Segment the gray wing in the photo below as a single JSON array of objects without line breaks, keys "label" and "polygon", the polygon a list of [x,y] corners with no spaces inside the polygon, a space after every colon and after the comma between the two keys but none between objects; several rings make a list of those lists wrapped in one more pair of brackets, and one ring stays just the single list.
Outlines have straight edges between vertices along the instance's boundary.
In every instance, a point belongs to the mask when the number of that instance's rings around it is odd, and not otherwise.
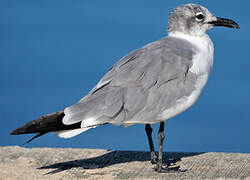
[{"label": "gray wing", "polygon": [[132,52],[123,58],[109,70],[95,87],[82,99],[76,104],[65,109],[65,116],[62,123],[69,125],[82,121],[81,127],[85,127],[94,126],[107,123],[119,124],[133,122],[142,123],[144,124],[155,119],[157,115],[165,109],[174,105],[179,98],[189,95],[192,92],[193,88],[192,82],[189,83],[190,88],[184,88],[184,84],[186,79],[188,70],[192,64],[192,57],[196,50],[189,42],[171,37],[167,37],[149,44],[139,49]]}]

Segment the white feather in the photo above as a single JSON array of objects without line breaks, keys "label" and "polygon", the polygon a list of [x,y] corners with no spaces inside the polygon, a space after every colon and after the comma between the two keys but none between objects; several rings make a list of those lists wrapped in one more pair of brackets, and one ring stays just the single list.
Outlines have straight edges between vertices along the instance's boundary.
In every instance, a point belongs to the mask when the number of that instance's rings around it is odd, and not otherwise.
[{"label": "white feather", "polygon": [[71,117],[72,115],[71,110],[70,112],[71,107],[68,107],[64,109],[65,117],[64,115],[62,122],[64,123],[62,124],[69,125],[79,122],[78,121],[74,122],[76,121],[72,121]]},{"label": "white feather", "polygon": [[91,128],[93,127],[88,127],[90,128],[82,128],[71,130],[70,130],[55,132],[59,134],[57,135],[62,138],[71,138],[90,129]]},{"label": "white feather", "polygon": [[97,122],[95,117],[91,117],[89,118],[83,119],[81,123],[81,128],[83,128],[96,125],[97,124],[99,123]]}]

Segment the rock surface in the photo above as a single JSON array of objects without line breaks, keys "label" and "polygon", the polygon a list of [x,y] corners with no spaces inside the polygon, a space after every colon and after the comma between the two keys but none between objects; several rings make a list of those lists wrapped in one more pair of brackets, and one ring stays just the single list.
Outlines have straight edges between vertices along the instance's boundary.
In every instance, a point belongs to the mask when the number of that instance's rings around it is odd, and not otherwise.
[{"label": "rock surface", "polygon": [[181,159],[172,168],[174,169],[179,166],[184,172],[171,171],[167,173],[158,173],[153,170],[154,165],[149,162],[150,152],[121,151],[90,149],[48,148],[24,148],[16,146],[7,146],[5,147],[0,147],[0,179],[7,180],[11,179],[26,180],[33,179],[31,180],[40,179],[44,180],[49,179],[57,180],[84,179],[105,179],[109,180],[116,179],[172,179],[250,179],[250,154],[216,153],[165,153],[163,157],[167,157],[166,161],[173,158]]}]

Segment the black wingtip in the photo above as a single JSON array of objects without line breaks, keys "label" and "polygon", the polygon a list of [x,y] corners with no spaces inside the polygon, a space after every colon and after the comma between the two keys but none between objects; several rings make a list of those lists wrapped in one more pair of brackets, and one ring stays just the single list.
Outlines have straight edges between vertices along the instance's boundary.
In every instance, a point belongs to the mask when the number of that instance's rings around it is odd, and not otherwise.
[{"label": "black wingtip", "polygon": [[22,146],[29,143],[35,139],[47,133],[48,132],[42,132],[38,134],[33,137],[23,144],[22,145]]},{"label": "black wingtip", "polygon": [[20,128],[18,128],[14,130],[9,134],[11,135],[15,135],[24,134],[24,131]]}]

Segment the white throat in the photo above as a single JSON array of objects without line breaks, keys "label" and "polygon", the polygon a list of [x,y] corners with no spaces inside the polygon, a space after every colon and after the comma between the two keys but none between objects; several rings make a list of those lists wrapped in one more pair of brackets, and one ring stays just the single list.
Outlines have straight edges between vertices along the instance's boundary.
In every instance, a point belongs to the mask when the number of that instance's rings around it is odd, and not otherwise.
[{"label": "white throat", "polygon": [[194,73],[198,75],[205,75],[203,74],[209,75],[210,72],[213,65],[214,53],[214,48],[213,44],[211,40],[207,34],[204,34],[200,36],[193,36],[186,34],[178,32],[173,32],[169,33],[169,36],[184,39],[193,44],[197,49],[197,51],[193,58],[193,64],[191,68],[189,70]]}]

